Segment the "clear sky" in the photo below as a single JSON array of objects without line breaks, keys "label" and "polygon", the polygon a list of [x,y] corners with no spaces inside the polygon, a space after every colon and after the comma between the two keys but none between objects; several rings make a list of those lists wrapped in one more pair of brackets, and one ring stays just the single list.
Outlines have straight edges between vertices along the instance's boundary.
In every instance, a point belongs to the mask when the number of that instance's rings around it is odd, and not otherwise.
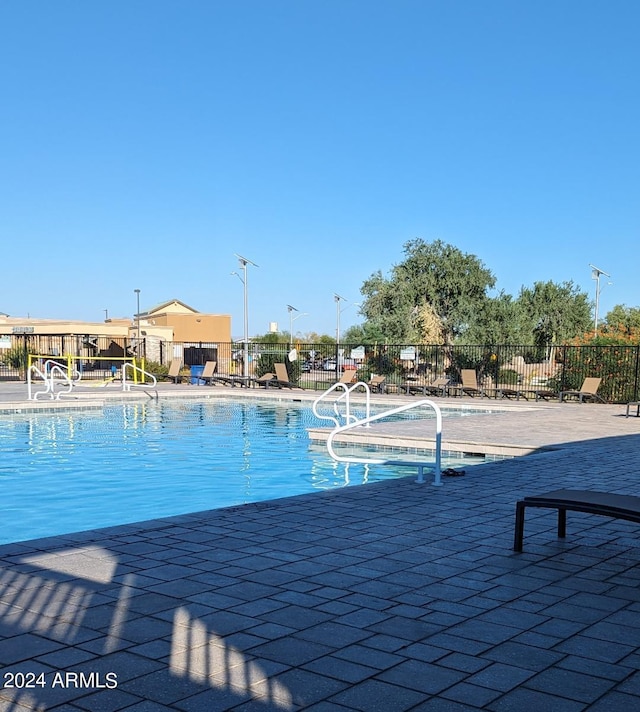
[{"label": "clear sky", "polygon": [[640,2],[629,0],[139,0],[16,0],[0,3],[0,227],[1,253],[0,310],[11,315],[99,321],[135,313],[137,287],[142,311],[175,297],[203,312],[232,314],[234,338],[243,333],[243,285],[233,274],[239,252],[260,266],[248,268],[249,331],[264,334],[272,321],[289,330],[287,303],[308,314],[294,321],[294,332],[336,333],[336,293],[344,297],[341,329],[361,320],[356,306],[364,279],[403,260],[402,245],[411,238],[441,239],[478,256],[497,277],[497,288],[514,295],[537,280],[573,281],[595,298],[589,262],[612,275],[601,280],[600,317],[617,302],[639,307],[640,199],[640,41]]}]

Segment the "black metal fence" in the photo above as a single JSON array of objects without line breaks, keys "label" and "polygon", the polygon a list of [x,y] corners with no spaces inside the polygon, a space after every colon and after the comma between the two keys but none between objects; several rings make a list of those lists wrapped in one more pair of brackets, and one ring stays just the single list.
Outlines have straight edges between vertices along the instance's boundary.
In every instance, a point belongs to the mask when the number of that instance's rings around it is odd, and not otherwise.
[{"label": "black metal fence", "polygon": [[579,389],[586,377],[602,378],[598,394],[608,402],[627,402],[640,399],[640,346],[561,346],[548,348],[532,346],[480,346],[349,344],[248,344],[247,349],[243,343],[174,343],[148,337],[142,340],[101,337],[21,334],[12,336],[12,349],[0,350],[0,380],[24,380],[29,353],[61,359],[71,355],[75,367],[85,379],[100,379],[122,367],[122,359],[128,357],[145,358],[145,369],[159,376],[165,375],[174,358],[182,362],[185,376],[197,377],[198,367],[215,360],[219,375],[241,375],[244,371],[244,356],[248,354],[248,373],[256,378],[272,370],[276,362],[286,362],[290,380],[307,389],[322,389],[339,379],[345,370],[355,369],[360,380],[368,381],[372,375],[384,375],[387,385],[399,387],[406,383],[429,383],[441,376],[449,377],[452,383],[459,382],[461,369],[475,369],[480,385],[563,390]]}]

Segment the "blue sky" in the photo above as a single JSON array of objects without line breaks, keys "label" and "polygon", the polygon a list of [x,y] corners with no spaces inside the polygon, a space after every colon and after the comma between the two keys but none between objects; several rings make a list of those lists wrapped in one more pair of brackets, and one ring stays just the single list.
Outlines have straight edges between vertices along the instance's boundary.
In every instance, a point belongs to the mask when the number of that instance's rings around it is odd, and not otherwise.
[{"label": "blue sky", "polygon": [[233,275],[239,252],[260,266],[248,271],[250,333],[264,333],[272,321],[289,330],[288,303],[307,315],[294,321],[294,332],[336,333],[335,292],[344,297],[341,329],[359,321],[357,305],[363,280],[403,259],[402,245],[411,238],[441,239],[478,256],[497,277],[497,288],[513,294],[539,280],[572,280],[595,298],[589,262],[612,275],[601,280],[600,316],[617,303],[639,307],[638,270],[640,219],[639,5],[636,0],[467,0],[226,0],[111,0],[107,2],[25,0],[0,4],[0,85],[2,92],[0,178],[0,235],[3,257],[0,310],[11,315],[101,321],[106,316],[131,316],[136,310],[135,288],[140,289],[141,310],[175,297],[204,312],[232,314],[235,338],[243,331],[243,284]]}]

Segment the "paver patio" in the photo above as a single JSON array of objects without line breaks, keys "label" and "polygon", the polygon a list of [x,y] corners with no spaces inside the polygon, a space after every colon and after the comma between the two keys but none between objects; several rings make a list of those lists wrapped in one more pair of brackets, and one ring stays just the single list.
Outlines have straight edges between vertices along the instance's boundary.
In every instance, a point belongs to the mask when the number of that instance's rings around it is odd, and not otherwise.
[{"label": "paver patio", "polygon": [[[0,664],[3,671],[0,710],[75,710],[132,712],[254,710],[375,711],[614,711],[640,709],[640,600],[639,531],[634,524],[570,512],[566,541],[556,539],[556,513],[543,510],[528,512],[523,554],[513,554],[514,504],[519,497],[558,488],[596,489],[640,495],[640,419],[621,417],[623,406],[567,405],[536,413],[541,432],[576,417],[575,440],[524,457],[468,468],[465,476],[446,480],[443,488],[417,484],[410,478],[4,546],[0,547]],[[494,420],[495,440],[514,438],[512,430]],[[472,417],[459,427],[473,428]]]}]

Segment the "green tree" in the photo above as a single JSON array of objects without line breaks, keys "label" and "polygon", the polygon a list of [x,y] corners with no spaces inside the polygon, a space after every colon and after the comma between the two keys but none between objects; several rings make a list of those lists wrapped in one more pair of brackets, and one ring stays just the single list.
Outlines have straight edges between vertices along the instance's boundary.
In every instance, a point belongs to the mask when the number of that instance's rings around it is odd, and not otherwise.
[{"label": "green tree", "polygon": [[502,292],[496,297],[488,298],[481,303],[468,328],[459,340],[461,343],[491,346],[496,345],[519,345],[531,343],[532,335],[527,325],[521,304],[510,295]]},{"label": "green tree", "polygon": [[475,255],[465,254],[457,248],[439,240],[429,243],[417,238],[404,244],[404,261],[392,268],[390,278],[385,278],[380,270],[365,281],[361,289],[364,299],[361,309],[369,325],[385,336],[386,340],[398,343],[422,341],[421,329],[425,311],[435,315],[440,322],[444,342],[450,344],[468,328],[480,306],[487,298],[487,290],[495,285],[495,277]]},{"label": "green tree", "polygon": [[367,344],[380,343],[384,341],[384,335],[376,325],[366,322],[362,324],[352,326],[346,329],[341,337],[341,342],[345,344]]},{"label": "green tree", "polygon": [[335,344],[335,337],[325,334],[319,334],[313,331],[305,334],[299,340],[312,344]]},{"label": "green tree", "polygon": [[625,305],[615,305],[612,310],[607,313],[605,320],[607,330],[625,331],[629,335],[635,331],[640,331],[640,307],[628,307]]},{"label": "green tree", "polygon": [[587,331],[592,324],[591,305],[587,294],[583,292],[571,281],[566,281],[560,284],[548,281],[546,282],[535,282],[532,288],[523,287],[518,298],[530,337],[535,345],[548,347],[563,343]]},{"label": "green tree", "polygon": [[266,334],[254,336],[252,340],[254,343],[271,344],[284,344],[289,343],[289,332],[267,332]]}]

